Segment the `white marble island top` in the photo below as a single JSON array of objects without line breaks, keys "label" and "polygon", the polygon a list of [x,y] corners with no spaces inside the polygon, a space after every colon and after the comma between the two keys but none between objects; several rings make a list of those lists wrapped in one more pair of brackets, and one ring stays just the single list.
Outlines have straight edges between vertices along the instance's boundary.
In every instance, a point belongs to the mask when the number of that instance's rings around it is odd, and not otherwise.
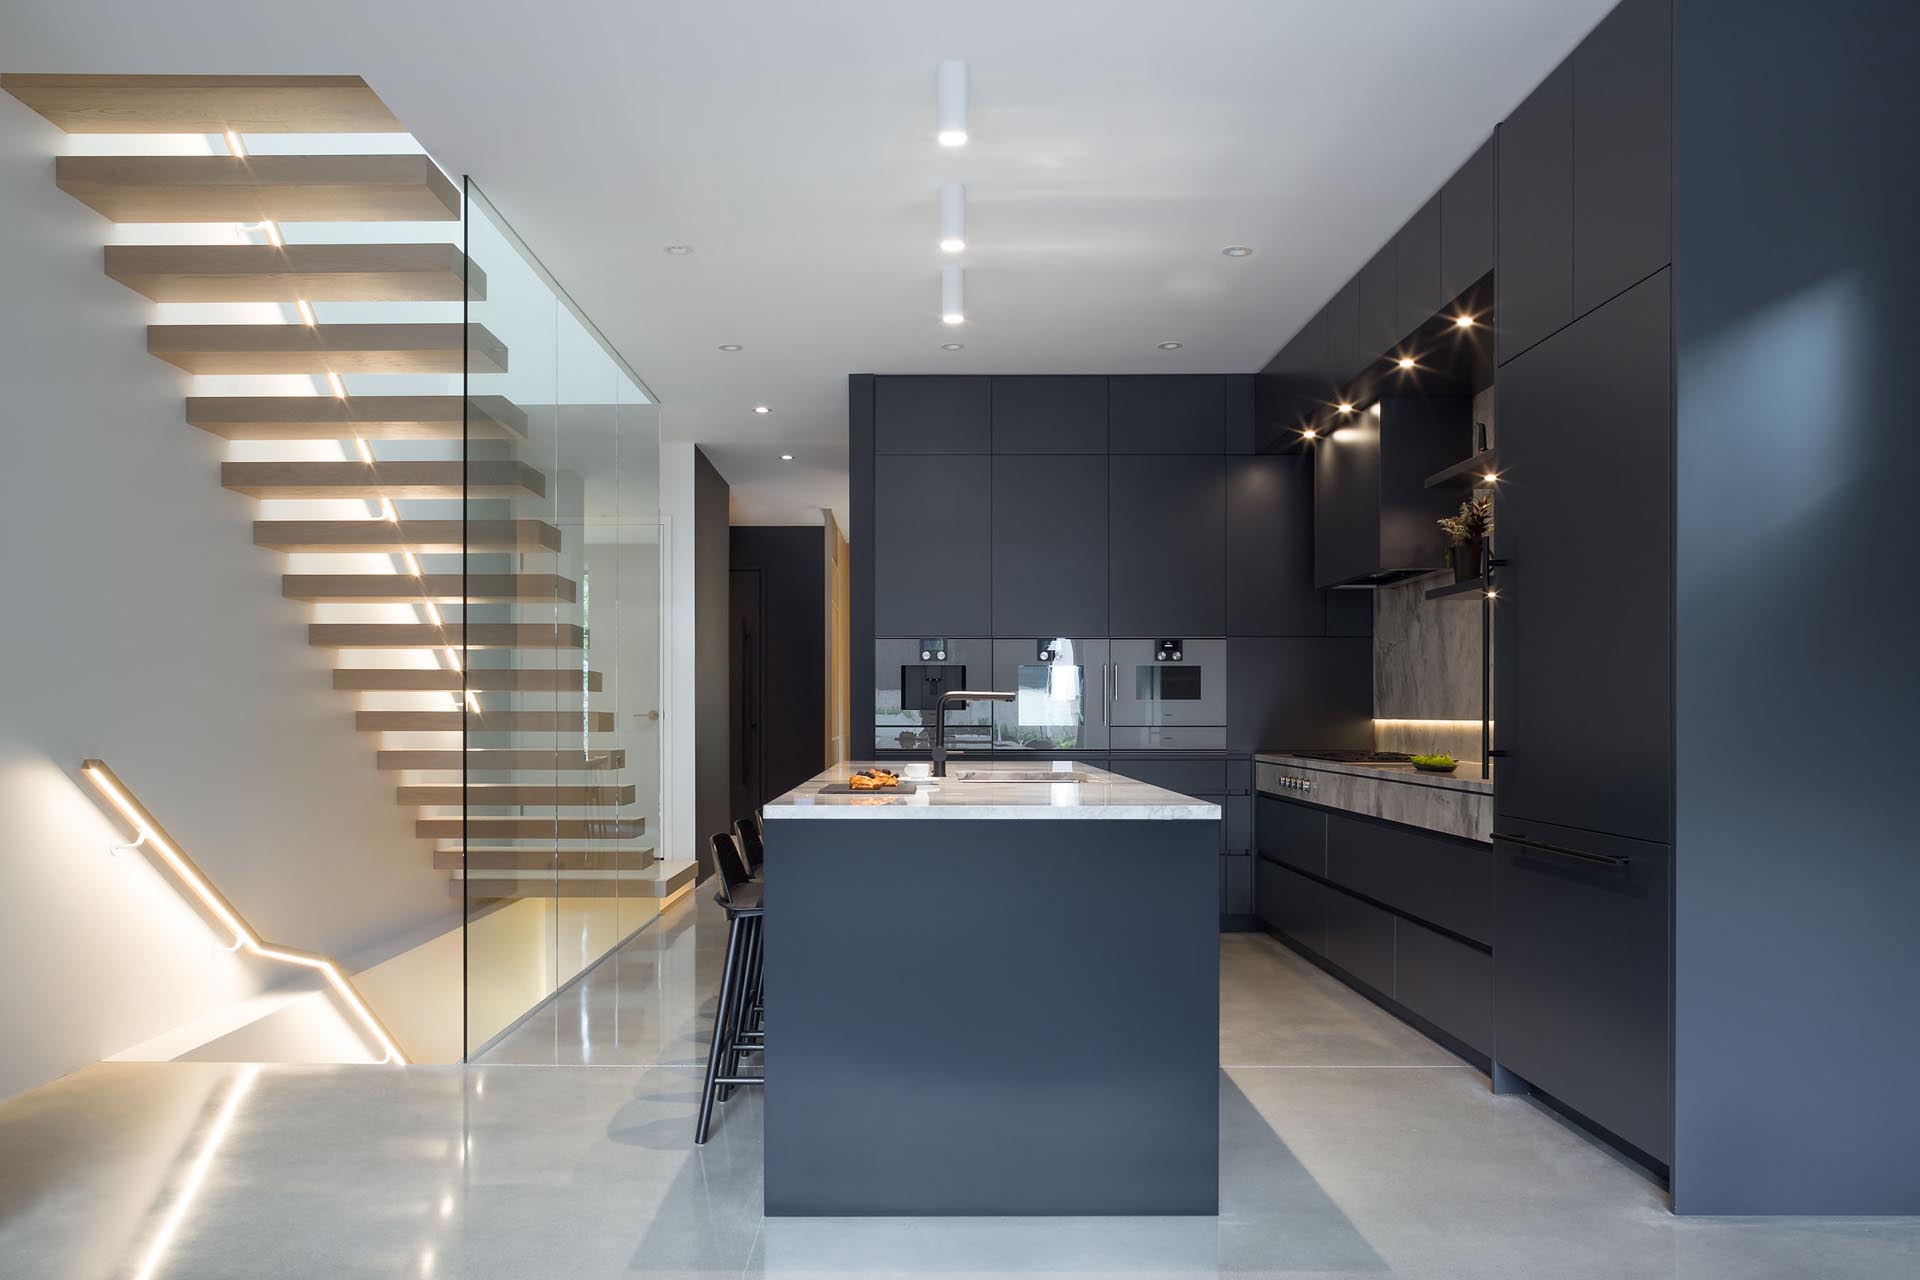
[{"label": "white marble island top", "polygon": [[[1220,806],[1115,774],[1079,761],[975,761],[949,761],[949,776],[943,779],[905,778],[903,761],[886,765],[915,787],[913,794],[889,793],[820,794],[823,787],[845,782],[855,771],[872,766],[856,761],[835,766],[766,804],[762,812],[764,820],[873,818],[884,819],[1059,820],[1220,820]],[[1042,771],[1064,775],[1061,781],[1013,780],[1009,775],[1030,776]],[[1066,780],[1071,773],[1083,776],[1085,781]]]}]

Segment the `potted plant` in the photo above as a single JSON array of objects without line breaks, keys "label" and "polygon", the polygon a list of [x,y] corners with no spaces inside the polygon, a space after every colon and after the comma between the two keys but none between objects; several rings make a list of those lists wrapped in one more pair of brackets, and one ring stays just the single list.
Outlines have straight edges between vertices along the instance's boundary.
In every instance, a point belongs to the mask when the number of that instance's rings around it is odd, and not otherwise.
[{"label": "potted plant", "polygon": [[1448,562],[1454,569],[1456,582],[1470,582],[1484,575],[1485,544],[1492,527],[1492,501],[1490,495],[1464,501],[1456,515],[1440,519],[1437,523],[1449,539]]}]

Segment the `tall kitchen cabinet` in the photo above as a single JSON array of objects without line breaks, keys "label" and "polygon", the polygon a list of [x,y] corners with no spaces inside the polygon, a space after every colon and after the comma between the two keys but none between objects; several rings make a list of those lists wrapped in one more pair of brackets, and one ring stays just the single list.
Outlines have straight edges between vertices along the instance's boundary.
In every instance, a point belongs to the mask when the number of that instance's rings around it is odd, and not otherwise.
[{"label": "tall kitchen cabinet", "polygon": [[1501,564],[1495,619],[1496,1056],[1504,1083],[1519,1076],[1662,1167],[1671,1163],[1674,665],[1674,396],[1669,162],[1670,0],[1625,0],[1498,130],[1496,299],[1499,328],[1496,388],[1500,476],[1494,525]]}]

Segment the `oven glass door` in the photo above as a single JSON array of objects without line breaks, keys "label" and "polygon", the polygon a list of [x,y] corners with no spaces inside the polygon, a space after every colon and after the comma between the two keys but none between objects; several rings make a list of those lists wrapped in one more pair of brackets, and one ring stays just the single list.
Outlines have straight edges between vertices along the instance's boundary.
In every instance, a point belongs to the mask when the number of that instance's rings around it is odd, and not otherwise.
[{"label": "oven glass door", "polygon": [[1217,640],[1189,640],[1184,643],[1181,661],[1156,661],[1153,640],[1115,640],[1112,648],[1113,658],[1110,696],[1113,724],[1131,726],[1192,725],[1221,725],[1225,723],[1225,642]]}]

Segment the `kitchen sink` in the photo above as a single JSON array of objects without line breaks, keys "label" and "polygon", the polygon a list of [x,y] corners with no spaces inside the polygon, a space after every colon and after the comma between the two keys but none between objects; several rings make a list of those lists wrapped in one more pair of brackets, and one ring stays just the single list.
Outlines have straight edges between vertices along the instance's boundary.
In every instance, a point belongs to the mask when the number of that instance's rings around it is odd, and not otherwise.
[{"label": "kitchen sink", "polygon": [[999,771],[957,770],[950,775],[951,780],[959,782],[992,783],[1083,783],[1091,780],[1091,775],[1083,772],[1035,770],[1007,770]]}]

